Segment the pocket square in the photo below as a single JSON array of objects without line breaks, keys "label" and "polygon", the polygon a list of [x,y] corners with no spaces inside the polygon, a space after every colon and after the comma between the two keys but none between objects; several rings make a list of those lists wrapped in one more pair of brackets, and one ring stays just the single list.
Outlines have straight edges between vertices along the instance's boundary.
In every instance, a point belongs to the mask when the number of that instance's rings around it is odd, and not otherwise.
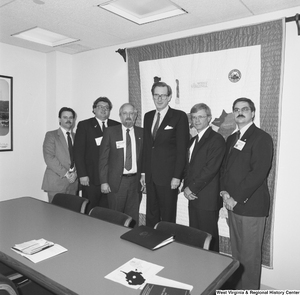
[{"label": "pocket square", "polygon": [[168,125],[164,128],[164,130],[168,130],[173,129],[173,127]]}]

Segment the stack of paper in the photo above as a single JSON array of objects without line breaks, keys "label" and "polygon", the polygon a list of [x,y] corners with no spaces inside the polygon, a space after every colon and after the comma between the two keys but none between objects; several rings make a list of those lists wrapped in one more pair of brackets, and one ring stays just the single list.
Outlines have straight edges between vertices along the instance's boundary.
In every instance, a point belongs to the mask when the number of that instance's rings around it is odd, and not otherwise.
[{"label": "stack of paper", "polygon": [[41,239],[37,240],[33,240],[19,244],[17,244],[13,247],[12,248],[21,252],[25,254],[31,255],[39,252],[54,245],[54,243],[46,240],[44,239]]},{"label": "stack of paper", "polygon": [[37,240],[33,240],[19,244],[17,244],[11,248],[15,251],[15,252],[27,258],[33,262],[36,263],[49,258],[57,255],[67,251],[67,249],[59,245],[44,239],[41,239]]}]

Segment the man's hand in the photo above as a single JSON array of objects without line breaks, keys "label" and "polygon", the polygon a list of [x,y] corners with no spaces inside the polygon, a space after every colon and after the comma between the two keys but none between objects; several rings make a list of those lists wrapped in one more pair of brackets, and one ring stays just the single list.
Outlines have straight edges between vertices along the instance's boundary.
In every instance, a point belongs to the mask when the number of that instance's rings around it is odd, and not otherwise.
[{"label": "man's hand", "polygon": [[89,186],[89,177],[87,176],[83,176],[85,177],[80,177],[80,184],[84,186]]},{"label": "man's hand", "polygon": [[226,199],[226,201],[224,203],[227,210],[233,211],[234,208],[237,203],[231,196],[230,198]]},{"label": "man's hand", "polygon": [[180,179],[176,178],[172,178],[171,183],[171,189],[177,189],[179,187],[180,183]]},{"label": "man's hand", "polygon": [[227,191],[222,191],[221,190],[220,195],[223,199],[223,203],[226,209],[232,211],[233,211],[233,209],[237,203],[229,194]]},{"label": "man's hand", "polygon": [[188,188],[190,187],[186,187],[183,192],[184,192],[184,196],[189,200],[192,200],[190,201],[197,199],[198,197]]},{"label": "man's hand", "polygon": [[230,197],[229,193],[226,191],[222,191],[221,190],[220,195],[223,199],[223,202],[226,202],[224,201],[230,198]]},{"label": "man's hand", "polygon": [[142,174],[140,179],[141,187],[142,185],[141,189],[142,193],[146,194],[146,187],[145,176],[146,175]]},{"label": "man's hand", "polygon": [[101,184],[101,191],[102,193],[106,193],[106,194],[111,192],[111,191],[110,187],[108,183],[105,183]]},{"label": "man's hand", "polygon": [[68,178],[69,183],[74,183],[77,178],[77,174],[76,171],[71,172],[69,171],[66,175],[67,180]]}]

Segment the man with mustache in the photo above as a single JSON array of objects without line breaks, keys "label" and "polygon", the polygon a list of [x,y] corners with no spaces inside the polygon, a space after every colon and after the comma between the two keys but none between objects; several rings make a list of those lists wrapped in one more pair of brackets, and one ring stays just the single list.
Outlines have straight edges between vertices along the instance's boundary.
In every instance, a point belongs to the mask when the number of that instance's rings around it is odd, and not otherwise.
[{"label": "man with mustache", "polygon": [[240,267],[234,274],[232,278],[233,285],[225,288],[245,289],[256,290],[260,288],[261,265],[262,244],[266,219],[269,213],[270,201],[270,196],[267,183],[267,178],[272,165],[273,149],[273,142],[271,136],[260,128],[256,127],[253,122],[255,115],[255,105],[249,98],[239,98],[233,102],[233,111],[238,130],[227,139],[225,157],[222,167],[221,176],[221,190],[220,194],[223,199],[224,204],[228,211],[228,217],[232,254],[240,263]]},{"label": "man with mustache", "polygon": [[108,195],[108,200],[109,208],[125,213],[132,217],[138,226],[139,215],[140,193],[139,182],[141,170],[141,155],[143,140],[143,129],[134,125],[137,117],[137,109],[130,103],[125,103],[120,107],[119,114],[122,125],[114,126],[106,129],[103,138],[100,148],[99,170],[101,187],[101,192]]},{"label": "man with mustache", "polygon": [[58,193],[63,193],[75,195],[77,193],[78,187],[77,175],[74,163],[73,152],[74,133],[72,131],[76,113],[72,108],[64,107],[60,109],[58,116],[60,128],[59,129],[47,132],[43,144],[43,155],[47,166],[45,172],[42,185],[42,189],[47,192],[49,201],[52,202],[53,197]]}]

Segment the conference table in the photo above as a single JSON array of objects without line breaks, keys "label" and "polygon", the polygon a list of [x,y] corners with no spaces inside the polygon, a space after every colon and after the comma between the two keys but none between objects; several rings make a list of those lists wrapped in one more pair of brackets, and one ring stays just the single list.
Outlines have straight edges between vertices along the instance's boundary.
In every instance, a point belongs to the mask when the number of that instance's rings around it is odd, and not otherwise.
[{"label": "conference table", "polygon": [[[103,277],[127,262],[134,258],[153,263],[164,267],[157,275],[194,286],[191,295],[211,294],[223,284],[239,266],[239,262],[231,257],[174,242],[154,251],[124,240],[119,237],[130,229],[75,212],[29,197],[19,198],[0,202],[0,261],[56,294],[104,295],[129,295],[140,294],[141,290],[135,290]],[[41,238],[54,242],[68,249],[68,251],[59,255],[40,262],[34,263],[10,249],[16,244]]]}]

